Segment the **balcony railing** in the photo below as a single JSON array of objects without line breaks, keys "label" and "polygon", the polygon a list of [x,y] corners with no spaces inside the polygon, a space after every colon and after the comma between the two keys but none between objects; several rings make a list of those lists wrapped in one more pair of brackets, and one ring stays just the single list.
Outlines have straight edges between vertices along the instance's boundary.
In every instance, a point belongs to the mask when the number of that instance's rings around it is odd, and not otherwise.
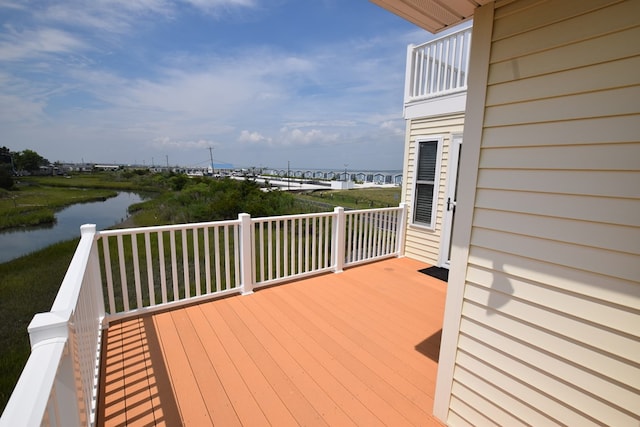
[{"label": "balcony railing", "polygon": [[405,86],[405,104],[412,102],[459,92],[466,91],[469,62],[469,56],[471,41],[471,27],[467,27],[456,32],[417,46],[413,45],[408,46]]},{"label": "balcony railing", "polygon": [[36,315],[29,326],[32,352],[0,420],[0,427],[45,425],[58,426],[94,425],[100,366],[101,332],[110,320],[236,293],[251,293],[256,288],[330,271],[339,272],[345,267],[399,255],[403,246],[406,205],[395,208],[349,211],[339,208],[326,213],[260,218],[240,214],[238,220],[104,231],[97,233],[93,224],[81,227],[81,239],[50,312]]}]

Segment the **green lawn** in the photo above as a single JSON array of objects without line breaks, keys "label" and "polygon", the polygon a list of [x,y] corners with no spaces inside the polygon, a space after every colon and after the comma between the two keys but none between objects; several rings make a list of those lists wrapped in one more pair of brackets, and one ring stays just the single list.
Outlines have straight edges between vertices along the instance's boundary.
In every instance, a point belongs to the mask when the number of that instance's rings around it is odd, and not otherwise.
[{"label": "green lawn", "polygon": [[335,206],[339,206],[356,209],[360,209],[390,207],[398,206],[401,200],[401,187],[385,188],[377,188],[369,188],[345,190],[326,190],[310,192],[302,194],[297,194],[296,197],[300,199]]}]

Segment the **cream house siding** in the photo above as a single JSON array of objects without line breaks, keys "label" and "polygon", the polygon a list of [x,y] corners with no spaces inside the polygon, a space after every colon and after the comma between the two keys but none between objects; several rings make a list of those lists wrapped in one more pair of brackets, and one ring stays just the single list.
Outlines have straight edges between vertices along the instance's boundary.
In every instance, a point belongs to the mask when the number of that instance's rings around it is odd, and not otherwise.
[{"label": "cream house siding", "polygon": [[[450,425],[640,425],[640,140],[640,1],[523,0],[496,3],[490,47],[484,116],[475,193],[461,195],[459,202],[474,200],[469,241],[453,243],[468,247],[467,263],[462,263],[464,281],[447,421]],[[465,145],[473,144],[465,134]]]},{"label": "cream house siding", "polygon": [[[406,171],[403,179],[402,200],[409,204],[407,223],[408,225],[405,244],[405,256],[420,260],[433,265],[437,265],[439,259],[443,220],[443,210],[447,180],[449,148],[453,134],[461,134],[463,130],[464,114],[459,113],[451,115],[436,117],[409,119],[407,126],[407,138],[405,150],[405,159]],[[431,230],[411,223],[413,212],[413,195],[415,180],[416,146],[416,140],[422,138],[443,138],[442,156],[438,189],[437,211],[435,229]]]}]

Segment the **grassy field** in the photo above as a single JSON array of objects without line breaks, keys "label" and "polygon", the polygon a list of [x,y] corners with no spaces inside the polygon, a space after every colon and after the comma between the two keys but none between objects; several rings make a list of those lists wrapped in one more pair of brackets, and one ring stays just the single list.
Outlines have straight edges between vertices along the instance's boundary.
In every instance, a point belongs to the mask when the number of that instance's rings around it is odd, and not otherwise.
[{"label": "grassy field", "polygon": [[27,332],[27,327],[35,313],[49,311],[77,245],[78,239],[53,245],[37,252],[0,265],[0,349],[0,412],[3,410],[14,386],[25,364],[30,352],[29,338]]},{"label": "grassy field", "polygon": [[305,200],[335,206],[340,206],[348,208],[359,209],[390,207],[398,206],[401,198],[401,191],[400,187],[394,187],[392,188],[369,188],[346,190],[335,190],[317,191],[296,195],[296,197]]}]

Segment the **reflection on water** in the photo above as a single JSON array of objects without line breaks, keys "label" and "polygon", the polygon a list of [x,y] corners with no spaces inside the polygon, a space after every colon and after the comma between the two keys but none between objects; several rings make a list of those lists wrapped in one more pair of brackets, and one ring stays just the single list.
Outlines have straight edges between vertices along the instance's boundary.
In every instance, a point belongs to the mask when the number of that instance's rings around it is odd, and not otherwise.
[{"label": "reflection on water", "polygon": [[130,205],[142,201],[141,197],[134,193],[119,193],[118,196],[99,202],[76,204],[56,213],[56,223],[50,226],[42,227],[33,227],[0,233],[0,262],[5,262],[48,246],[55,243],[80,236],[80,226],[89,223],[96,224],[98,230],[102,230],[123,221],[127,216],[127,209]]}]

